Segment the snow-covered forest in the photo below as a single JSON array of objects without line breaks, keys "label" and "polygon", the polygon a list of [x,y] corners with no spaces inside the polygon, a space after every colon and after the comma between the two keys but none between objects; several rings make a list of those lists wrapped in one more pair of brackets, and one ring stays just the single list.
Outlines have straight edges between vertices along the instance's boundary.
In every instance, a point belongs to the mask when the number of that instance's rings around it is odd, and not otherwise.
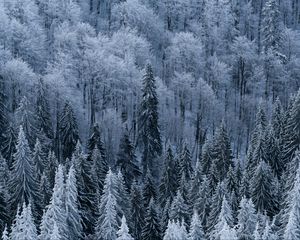
[{"label": "snow-covered forest", "polygon": [[267,240],[300,240],[300,0],[0,0],[0,237],[4,240]]}]

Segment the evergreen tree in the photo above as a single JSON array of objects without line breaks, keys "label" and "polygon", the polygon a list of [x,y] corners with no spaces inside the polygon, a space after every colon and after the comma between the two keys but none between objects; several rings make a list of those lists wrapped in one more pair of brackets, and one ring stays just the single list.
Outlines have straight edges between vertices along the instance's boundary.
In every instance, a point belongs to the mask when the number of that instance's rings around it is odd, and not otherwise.
[{"label": "evergreen tree", "polygon": [[55,184],[53,189],[53,193],[49,204],[46,209],[43,216],[40,228],[40,232],[39,240],[51,240],[51,236],[54,230],[54,229],[56,223],[62,240],[67,239],[68,233],[67,225],[66,221],[67,217],[66,215],[65,200],[65,193],[64,174],[62,165],[59,165],[55,176]]},{"label": "evergreen tree", "polygon": [[132,233],[134,238],[136,239],[140,239],[141,237],[141,233],[144,223],[144,218],[145,214],[144,209],[144,205],[143,203],[141,190],[139,185],[138,182],[134,181],[131,187],[131,195],[130,193],[131,201],[131,205],[132,207],[131,212],[132,224],[131,222],[132,228]]},{"label": "evergreen tree", "polygon": [[196,211],[194,211],[194,212],[191,223],[189,233],[188,240],[205,240],[206,238],[202,228],[202,225],[198,215]]},{"label": "evergreen tree", "polygon": [[4,134],[8,126],[8,117],[7,100],[7,96],[5,93],[5,88],[3,78],[4,77],[0,76],[0,134],[0,142],[4,142],[3,141]]},{"label": "evergreen tree", "polygon": [[189,181],[192,177],[193,171],[192,167],[192,163],[190,151],[188,150],[187,145],[185,145],[183,150],[179,158],[180,168],[179,176],[185,175],[184,176],[187,181]]},{"label": "evergreen tree", "polygon": [[281,135],[283,134],[283,128],[284,120],[283,113],[283,109],[279,98],[277,98],[273,106],[272,113],[272,126],[274,130],[274,134],[275,138],[276,139],[280,141],[282,137]]},{"label": "evergreen tree", "polygon": [[223,121],[220,127],[217,131],[214,137],[213,144],[211,151],[211,155],[212,159],[216,164],[216,166],[218,170],[219,178],[221,181],[225,178],[230,166],[233,166],[232,155],[232,153],[230,143],[226,129],[224,124]]},{"label": "evergreen tree", "polygon": [[181,192],[178,190],[176,195],[171,205],[170,213],[169,213],[171,221],[172,220],[179,221],[183,220],[186,222],[188,222],[189,216],[189,210],[188,206],[182,196]]},{"label": "evergreen tree", "polygon": [[12,169],[14,158],[15,157],[13,157],[16,151],[17,139],[17,137],[15,131],[14,124],[10,123],[7,127],[6,131],[4,133],[1,146],[1,151],[3,155],[4,158],[6,159],[9,169]]},{"label": "evergreen tree", "polygon": [[136,158],[134,151],[134,147],[130,141],[128,133],[125,133],[122,138],[120,144],[118,156],[116,164],[120,169],[123,174],[127,188],[130,189],[130,188],[132,181],[141,175]]},{"label": "evergreen tree", "polygon": [[155,172],[156,171],[154,162],[156,158],[161,155],[162,151],[162,147],[161,140],[160,131],[158,123],[158,100],[156,91],[155,80],[152,69],[151,65],[148,64],[146,67],[146,71],[143,78],[142,99],[140,106],[138,120],[138,140],[139,145],[143,147],[143,155],[142,159],[143,173],[145,174],[148,169]]},{"label": "evergreen tree", "polygon": [[[107,163],[107,157],[106,152],[103,141],[102,141],[101,137],[100,128],[98,124],[97,123],[92,127],[91,132],[87,143],[88,157],[89,159],[90,157],[91,159],[93,150],[96,148],[100,151],[102,161]],[[106,170],[105,174],[105,176],[107,172]]]},{"label": "evergreen tree", "polygon": [[180,225],[178,221],[169,221],[167,229],[164,235],[164,236],[163,240],[178,240],[187,239],[187,234],[185,229]]},{"label": "evergreen tree", "polygon": [[202,148],[201,157],[201,164],[204,175],[205,173],[207,176],[211,168],[212,159],[211,154],[211,150],[213,143],[213,141],[212,140],[206,139],[204,144]]},{"label": "evergreen tree", "polygon": [[5,185],[0,185],[0,234],[4,230],[7,222],[8,222],[9,218],[8,214],[7,199],[5,187]]},{"label": "evergreen tree", "polygon": [[97,187],[97,183],[92,176],[94,176],[92,166],[93,168],[93,162],[87,159],[87,156],[83,153],[81,145],[78,140],[75,150],[73,154],[72,161],[76,170],[76,178],[77,182],[78,198],[81,209],[81,216],[83,223],[83,229],[84,233],[88,235],[94,233],[94,229],[98,211],[97,206],[97,194],[98,196]]},{"label": "evergreen tree", "polygon": [[35,174],[37,175],[38,179],[40,179],[44,171],[46,163],[46,157],[44,153],[40,142],[39,139],[37,139],[34,147],[33,156],[32,156],[35,167],[36,172]]},{"label": "evergreen tree", "polygon": [[254,206],[251,199],[247,199],[243,197],[240,203],[240,207],[238,213],[238,224],[237,233],[240,240],[252,240],[256,225],[257,219]]},{"label": "evergreen tree", "polygon": [[152,198],[149,203],[145,216],[145,223],[142,230],[141,237],[142,240],[161,240],[162,238],[161,234],[162,235],[159,222],[159,216],[157,208],[154,202],[153,198]]},{"label": "evergreen tree", "polygon": [[10,179],[9,184],[10,197],[9,202],[12,213],[16,211],[18,205],[24,203],[29,204],[29,202],[32,202],[35,216],[38,216],[40,209],[39,203],[40,199],[40,195],[38,191],[38,181],[35,174],[35,170],[33,161],[31,157],[31,152],[24,132],[22,127],[20,127],[17,146],[16,147],[16,152],[14,155],[14,161]]},{"label": "evergreen tree", "polygon": [[59,122],[59,129],[62,146],[62,151],[63,163],[67,158],[71,159],[72,154],[75,149],[77,142],[79,139],[78,127],[75,115],[71,106],[69,102],[66,102],[62,113]]},{"label": "evergreen tree", "polygon": [[50,185],[49,180],[45,173],[43,173],[40,180],[39,185],[39,193],[41,194],[40,205],[41,203],[41,208],[44,209],[49,203],[51,198],[52,192]]},{"label": "evergreen tree", "polygon": [[58,166],[58,161],[56,157],[54,152],[53,151],[49,151],[47,158],[46,165],[44,171],[45,174],[49,182],[50,189],[53,189],[55,180],[55,176],[56,170]]},{"label": "evergreen tree", "polygon": [[29,146],[32,147],[34,146],[37,133],[37,130],[35,126],[36,117],[31,110],[31,107],[28,99],[24,96],[21,100],[18,107],[15,112],[16,118],[16,127],[22,126],[26,137],[28,140]]},{"label": "evergreen tree", "polygon": [[178,187],[177,176],[178,178],[177,173],[175,170],[175,163],[172,151],[170,147],[169,147],[166,154],[164,168],[160,182],[159,189],[160,193],[159,197],[161,205],[164,206],[168,198],[171,202],[172,201],[176,193],[177,187]]},{"label": "evergreen tree", "polygon": [[68,235],[70,239],[80,239],[80,238],[82,234],[82,229],[81,220],[78,202],[78,198],[77,185],[75,175],[75,170],[73,165],[69,168],[69,172],[66,180],[65,193],[65,198],[66,218],[66,222],[68,229]]},{"label": "evergreen tree", "polygon": [[147,171],[144,182],[143,191],[143,197],[144,205],[147,207],[151,199],[156,200],[157,198],[157,191],[155,183],[152,175],[150,171],[151,170],[147,170]]},{"label": "evergreen tree", "polygon": [[202,169],[201,164],[199,160],[200,159],[197,159],[196,164],[195,170],[192,178],[189,193],[189,197],[192,203],[195,203],[198,198],[200,197],[199,195],[199,191],[202,184],[203,178],[202,173]]},{"label": "evergreen tree", "polygon": [[122,220],[122,222],[120,227],[117,233],[117,237],[118,236],[116,240],[134,240],[134,238],[129,234],[129,230],[127,226],[126,219],[123,215]]},{"label": "evergreen tree", "polygon": [[101,196],[102,192],[104,185],[105,178],[107,173],[109,169],[108,164],[106,160],[103,156],[98,148],[99,147],[95,147],[94,151],[93,149],[91,160],[93,161],[92,166],[92,170],[96,176],[96,180],[98,184],[98,189]]},{"label": "evergreen tree", "polygon": [[22,209],[22,211],[19,216],[17,216],[16,222],[14,226],[15,229],[12,232],[11,236],[11,240],[33,240],[38,238],[37,234],[37,230],[35,225],[34,222],[31,210],[31,204],[26,205],[24,202]]},{"label": "evergreen tree", "polygon": [[274,182],[274,178],[270,168],[269,165],[262,160],[258,166],[257,167],[251,182],[251,193],[254,204],[258,212],[264,213],[265,211],[271,216],[272,216],[276,213],[278,208],[277,197],[274,190],[276,187]]},{"label": "evergreen tree", "polygon": [[37,124],[36,126],[38,130],[43,132],[46,136],[48,139],[53,140],[54,136],[53,128],[52,125],[50,107],[48,99],[48,96],[45,84],[42,80],[40,80],[38,85],[36,103],[35,114],[37,117]]}]

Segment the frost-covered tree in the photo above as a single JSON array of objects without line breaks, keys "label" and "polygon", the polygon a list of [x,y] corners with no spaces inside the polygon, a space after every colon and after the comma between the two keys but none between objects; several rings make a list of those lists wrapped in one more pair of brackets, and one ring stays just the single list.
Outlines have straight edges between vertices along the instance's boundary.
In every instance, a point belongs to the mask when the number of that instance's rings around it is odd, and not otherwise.
[{"label": "frost-covered tree", "polygon": [[194,211],[194,212],[190,226],[188,238],[188,240],[204,240],[206,239],[202,226],[200,219],[196,211]]},{"label": "frost-covered tree", "polygon": [[125,133],[122,138],[120,144],[118,155],[118,160],[117,158],[116,166],[119,167],[124,177],[125,182],[128,189],[129,189],[133,180],[140,176],[141,172],[140,172],[137,160],[135,154],[135,150],[129,138],[129,137],[128,133]]},{"label": "frost-covered tree", "polygon": [[59,121],[59,128],[62,146],[62,151],[63,163],[67,158],[71,159],[72,155],[73,152],[79,139],[78,127],[76,118],[72,107],[70,103],[71,102],[66,102]]},{"label": "frost-covered tree", "polygon": [[10,238],[9,233],[7,227],[6,225],[2,233],[2,238],[0,239],[5,240],[9,240]]},{"label": "frost-covered tree", "polygon": [[173,221],[169,221],[167,229],[164,235],[163,240],[173,240],[188,239],[187,236],[186,230],[184,229],[183,228],[181,224],[177,221],[171,220]]},{"label": "frost-covered tree", "polygon": [[18,138],[18,142],[16,148],[16,152],[14,155],[14,161],[9,182],[9,186],[10,196],[9,202],[10,208],[13,213],[16,211],[18,205],[24,203],[29,204],[30,201],[33,205],[34,216],[40,211],[39,207],[40,195],[38,191],[38,180],[36,176],[34,163],[32,159],[31,152],[29,145],[22,126],[21,125],[19,132]]},{"label": "frost-covered tree", "polygon": [[107,173],[109,169],[108,164],[105,157],[101,154],[101,152],[98,148],[96,146],[92,153],[91,160],[93,161],[92,166],[92,170],[96,176],[98,187],[100,193],[101,195],[104,185],[104,181]]},{"label": "frost-covered tree", "polygon": [[156,205],[152,197],[149,203],[145,216],[145,223],[142,229],[141,238],[143,240],[160,240],[162,237],[162,235],[159,222],[159,214]]},{"label": "frost-covered tree", "polygon": [[7,128],[3,134],[2,144],[1,145],[1,149],[3,156],[6,160],[9,168],[11,169],[14,161],[13,156],[16,150],[17,141],[17,137],[15,131],[14,124],[10,123],[7,127]]},{"label": "frost-covered tree", "polygon": [[145,71],[143,79],[142,98],[139,111],[138,124],[138,129],[139,134],[138,141],[138,145],[142,147],[143,151],[143,156],[142,161],[143,171],[144,175],[149,168],[153,173],[156,171],[155,167],[155,159],[162,154],[162,146],[159,126],[158,119],[158,99],[156,91],[155,79],[153,73],[151,65],[147,65]]},{"label": "frost-covered tree", "polygon": [[39,139],[37,139],[35,144],[33,153],[32,158],[36,169],[35,169],[38,179],[40,179],[44,171],[45,167],[46,157],[44,153],[40,142]]},{"label": "frost-covered tree", "polygon": [[123,215],[121,225],[117,233],[117,237],[118,236],[116,240],[134,240],[134,238],[130,235],[128,227],[126,221],[126,219]]},{"label": "frost-covered tree", "polygon": [[156,186],[155,181],[149,169],[148,169],[146,174],[143,186],[143,197],[144,205],[147,207],[151,199],[153,198],[154,201],[157,200],[157,190]]},{"label": "frost-covered tree", "polygon": [[65,198],[66,218],[66,222],[68,230],[68,237],[72,239],[77,239],[81,237],[82,235],[82,229],[80,212],[79,208],[78,195],[76,179],[74,166],[72,165],[69,170],[66,181],[65,188]]},{"label": "frost-covered tree", "polygon": [[190,151],[188,149],[187,145],[185,145],[181,154],[179,158],[180,168],[180,173],[179,171],[180,176],[184,175],[185,178],[188,182],[192,177],[193,173],[192,162]]},{"label": "frost-covered tree", "polygon": [[175,221],[179,221],[183,220],[186,222],[188,222],[189,218],[189,208],[184,199],[180,191],[178,190],[176,195],[171,205],[171,208],[169,214],[171,219]]}]

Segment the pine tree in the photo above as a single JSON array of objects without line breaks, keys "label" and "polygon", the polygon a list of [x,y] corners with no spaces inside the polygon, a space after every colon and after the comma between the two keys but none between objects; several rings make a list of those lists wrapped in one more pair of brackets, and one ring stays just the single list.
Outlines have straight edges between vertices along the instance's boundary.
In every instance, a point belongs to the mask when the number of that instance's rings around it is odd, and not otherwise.
[{"label": "pine tree", "polygon": [[141,233],[144,223],[144,218],[145,214],[144,209],[144,205],[143,203],[141,190],[139,185],[138,182],[134,181],[131,187],[131,195],[130,193],[131,199],[131,203],[132,207],[131,211],[132,221],[131,226],[132,224],[132,233],[134,238],[136,239],[140,239],[141,237]]},{"label": "pine tree", "polygon": [[160,156],[162,152],[162,147],[161,140],[160,131],[158,123],[158,100],[156,91],[155,80],[152,69],[151,65],[148,64],[146,67],[146,71],[143,78],[142,99],[140,106],[138,120],[138,140],[139,146],[143,146],[143,155],[142,159],[143,173],[145,174],[148,168],[149,170],[154,173],[156,169],[154,169],[155,164],[154,163],[156,157]]},{"label": "pine tree", "polygon": [[18,205],[24,203],[29,204],[29,202],[32,202],[35,216],[38,216],[40,209],[39,203],[40,199],[40,195],[38,191],[38,181],[35,174],[35,170],[33,161],[31,157],[31,152],[24,132],[22,127],[20,127],[17,146],[16,147],[17,151],[14,155],[14,161],[10,179],[9,183],[10,197],[9,202],[11,209],[12,213],[14,213]]},{"label": "pine tree", "polygon": [[144,205],[147,206],[152,198],[155,202],[157,199],[157,190],[155,186],[156,186],[152,175],[150,171],[151,170],[147,170],[147,171],[144,182],[143,191],[143,197]]},{"label": "pine tree", "polygon": [[77,142],[79,139],[78,127],[75,115],[71,106],[69,102],[66,102],[62,113],[59,121],[59,125],[60,129],[59,129],[61,140],[63,150],[62,151],[63,163],[67,158],[71,159],[72,154],[75,149]]},{"label": "pine tree", "polygon": [[35,114],[37,117],[37,129],[45,134],[48,139],[53,140],[54,136],[53,128],[52,125],[50,108],[49,103],[47,97],[48,96],[45,84],[42,80],[40,80],[38,86],[36,103]]},{"label": "pine tree", "polygon": [[129,234],[129,230],[126,222],[126,219],[123,215],[122,220],[122,222],[120,227],[117,233],[117,237],[118,236],[116,240],[134,240],[134,238]]},{"label": "pine tree", "polygon": [[164,206],[168,198],[171,202],[172,201],[176,193],[178,183],[177,180],[177,173],[175,167],[175,163],[173,154],[171,148],[169,147],[166,154],[164,168],[160,182],[159,189],[160,194],[159,197],[161,205]]},{"label": "pine tree", "polygon": [[270,168],[268,164],[261,160],[260,164],[257,167],[251,182],[251,193],[253,201],[254,204],[258,212],[264,213],[265,211],[271,216],[272,216],[277,212],[278,206],[277,200],[274,189],[276,189],[275,187],[274,178]]},{"label": "pine tree", "polygon": [[220,127],[217,131],[214,137],[213,144],[211,151],[212,162],[213,161],[214,161],[218,170],[219,178],[221,181],[225,178],[230,166],[233,166],[233,163],[232,158],[233,160],[232,153],[230,143],[227,132],[225,128],[224,122],[223,121]]},{"label": "pine tree", "polygon": [[22,209],[22,211],[17,218],[16,223],[14,227],[16,231],[12,231],[11,238],[13,240],[20,240],[37,239],[37,230],[35,225],[34,222],[31,209],[31,204],[26,205],[24,202]]},{"label": "pine tree", "polygon": [[187,145],[185,145],[183,150],[179,158],[180,168],[179,176],[180,174],[180,176],[184,175],[185,178],[188,182],[192,177],[193,172],[191,156],[190,152],[187,147]]},{"label": "pine tree", "polygon": [[108,164],[106,160],[103,156],[97,146],[95,148],[92,153],[91,160],[93,161],[92,166],[92,170],[96,176],[95,176],[98,184],[98,188],[101,196],[102,192],[104,185],[105,178],[107,173],[109,169]]},{"label": "pine tree", "polygon": [[82,234],[82,230],[81,219],[79,209],[77,186],[75,175],[75,170],[73,165],[69,168],[69,172],[66,180],[65,193],[65,199],[66,217],[66,221],[68,229],[68,234],[69,238],[74,239],[80,239],[80,238]]},{"label": "pine tree", "polygon": [[[90,136],[87,143],[88,157],[89,159],[90,157],[91,159],[93,150],[96,148],[100,151],[102,161],[106,162],[107,164],[107,159],[106,150],[104,146],[104,144],[101,138],[100,128],[98,124],[97,123],[92,127],[91,131]],[[105,176],[106,174],[108,172],[105,172]]]},{"label": "pine tree", "polygon": [[170,213],[169,213],[171,221],[172,220],[179,221],[183,220],[186,222],[188,222],[189,218],[189,208],[182,196],[181,192],[178,190],[176,195],[171,205]]},{"label": "pine tree", "polygon": [[251,240],[255,230],[257,219],[254,206],[251,199],[247,199],[243,197],[240,203],[240,207],[238,213],[238,225],[237,232],[239,239],[244,240]]},{"label": "pine tree", "polygon": [[15,113],[16,117],[16,125],[17,127],[22,126],[26,137],[28,140],[29,146],[32,147],[34,146],[37,132],[37,130],[35,126],[36,117],[31,110],[31,107],[28,99],[24,96],[21,100],[17,109]]},{"label": "pine tree", "polygon": [[62,240],[67,239],[68,233],[67,225],[66,221],[67,215],[66,217],[65,202],[65,193],[64,174],[62,165],[59,165],[55,176],[55,182],[51,199],[49,205],[47,206],[43,216],[40,228],[40,232],[39,240],[51,240],[51,236],[54,230],[55,223],[57,225]]},{"label": "pine tree", "polygon": [[153,198],[152,198],[149,203],[145,216],[145,223],[142,230],[141,237],[142,240],[161,240],[162,238],[161,234],[162,235],[159,222],[159,216],[157,208],[154,202]]},{"label": "pine tree", "polygon": [[120,144],[118,156],[116,164],[116,166],[120,168],[120,169],[123,174],[127,188],[130,189],[130,188],[132,181],[141,175],[134,151],[134,147],[130,141],[128,133],[125,133],[122,138]]},{"label": "pine tree", "polygon": [[17,137],[15,131],[14,124],[10,123],[4,133],[1,146],[1,151],[3,155],[4,158],[6,159],[9,169],[12,169],[14,158],[15,157],[13,157],[16,151],[17,139]]},{"label": "pine tree", "polygon": [[202,225],[198,215],[196,211],[194,211],[194,212],[191,223],[189,233],[188,240],[204,240],[206,239],[205,235],[203,231]]}]

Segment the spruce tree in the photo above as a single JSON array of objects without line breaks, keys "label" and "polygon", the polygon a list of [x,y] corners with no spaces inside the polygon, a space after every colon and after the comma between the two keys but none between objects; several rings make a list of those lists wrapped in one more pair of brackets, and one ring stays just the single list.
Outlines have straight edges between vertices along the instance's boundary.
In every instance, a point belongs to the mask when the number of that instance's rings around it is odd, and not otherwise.
[{"label": "spruce tree", "polygon": [[35,167],[36,174],[38,178],[39,179],[40,179],[44,171],[46,163],[46,157],[44,153],[40,142],[39,139],[37,139],[34,147],[33,156],[32,156]]},{"label": "spruce tree", "polygon": [[120,144],[119,151],[117,159],[116,166],[119,167],[124,177],[125,182],[128,189],[130,189],[130,188],[132,181],[141,175],[135,154],[134,146],[132,144],[129,138],[129,136],[127,132],[126,131],[122,138]]},{"label": "spruce tree", "polygon": [[98,187],[99,193],[101,196],[104,185],[105,178],[107,173],[109,169],[108,164],[106,160],[106,158],[104,158],[97,146],[96,146],[92,153],[91,159],[93,163],[92,164],[92,172],[94,173]]},{"label": "spruce tree", "polygon": [[258,165],[251,181],[251,194],[253,201],[254,204],[258,212],[263,213],[266,211],[268,215],[272,216],[277,212],[278,208],[277,196],[274,194],[277,193],[273,190],[276,189],[276,188],[273,175],[270,167],[265,161],[261,160],[260,164]]},{"label": "spruce tree", "polygon": [[51,236],[54,230],[55,223],[57,225],[62,240],[67,239],[68,235],[68,230],[66,221],[67,217],[66,215],[65,200],[65,188],[64,177],[63,166],[59,164],[55,177],[55,182],[51,199],[49,205],[47,206],[42,218],[40,229],[40,233],[39,240],[51,240]]},{"label": "spruce tree", "polygon": [[145,223],[142,230],[141,236],[141,240],[160,240],[162,239],[162,235],[159,222],[159,214],[153,198],[152,198],[149,203],[145,216]]},{"label": "spruce tree", "polygon": [[50,189],[53,189],[55,180],[55,176],[56,170],[58,166],[58,161],[56,157],[54,152],[53,151],[49,151],[47,158],[46,164],[45,167],[44,172],[49,182]]},{"label": "spruce tree", "polygon": [[208,175],[209,171],[211,168],[212,159],[211,156],[211,150],[213,143],[212,139],[206,139],[204,144],[202,148],[201,157],[201,163],[202,169],[204,174]]},{"label": "spruce tree", "polygon": [[238,217],[237,233],[240,240],[251,240],[255,230],[257,220],[257,216],[256,216],[254,204],[253,204],[251,199],[247,199],[243,197],[240,203],[240,207],[238,213]]},{"label": "spruce tree", "polygon": [[225,178],[230,166],[233,166],[233,163],[232,158],[233,160],[232,153],[229,138],[227,132],[225,128],[224,122],[222,122],[221,126],[218,128],[214,137],[212,149],[211,148],[211,153],[212,161],[214,161],[218,170],[219,179],[222,181]]},{"label": "spruce tree", "polygon": [[49,204],[51,198],[52,192],[50,185],[49,179],[45,173],[43,173],[40,179],[39,184],[39,190],[38,190],[41,196],[40,202],[42,210],[43,209]]},{"label": "spruce tree", "polygon": [[150,171],[151,170],[147,170],[147,171],[144,182],[143,189],[143,197],[144,205],[147,207],[152,197],[155,202],[157,199],[157,191],[155,183],[152,175]]},{"label": "spruce tree", "polygon": [[145,217],[144,204],[142,198],[142,193],[139,185],[138,182],[134,181],[131,187],[131,191],[130,195],[131,199],[131,207],[132,205],[131,213],[132,219],[131,223],[132,227],[132,233],[134,238],[136,239],[140,239],[141,237],[141,233],[144,223],[144,215]]},{"label": "spruce tree", "polygon": [[182,196],[181,192],[178,190],[176,195],[171,205],[170,213],[169,213],[171,221],[172,220],[179,221],[183,220],[187,223],[189,220],[189,208],[184,199]]},{"label": "spruce tree", "polygon": [[177,188],[178,184],[177,179],[177,173],[175,167],[175,162],[173,154],[171,148],[169,147],[167,151],[165,159],[164,168],[160,182],[159,189],[160,194],[159,197],[159,202],[160,202],[163,207],[168,198],[171,202],[172,201],[176,193]]},{"label": "spruce tree", "polygon": [[184,176],[187,181],[188,181],[192,178],[193,170],[192,165],[192,161],[190,151],[188,149],[187,145],[185,145],[181,154],[180,155],[179,159],[180,167],[179,176],[185,175]]},{"label": "spruce tree", "polygon": [[4,77],[0,76],[0,134],[0,142],[3,142],[4,133],[5,133],[8,126],[9,119],[8,118],[7,100],[7,97],[5,93],[5,88],[3,78]]},{"label": "spruce tree", "polygon": [[122,222],[120,227],[117,233],[117,237],[118,236],[116,240],[134,240],[134,238],[129,234],[129,230],[126,222],[126,219],[123,215],[122,220]]},{"label": "spruce tree", "polygon": [[6,131],[4,132],[1,147],[1,151],[4,158],[6,159],[9,169],[12,169],[12,167],[14,159],[13,157],[16,150],[17,141],[17,137],[15,131],[14,124],[10,123],[7,127]]},{"label": "spruce tree", "polygon": [[188,238],[188,240],[204,240],[206,239],[202,226],[200,219],[196,211],[194,211],[194,212],[190,226]]},{"label": "spruce tree", "polygon": [[50,107],[48,99],[48,96],[45,84],[42,80],[39,80],[39,82],[37,92],[36,105],[35,110],[35,114],[37,118],[37,124],[36,126],[38,130],[44,133],[49,140],[53,140],[54,136],[53,128],[52,125]]},{"label": "spruce tree", "polygon": [[24,203],[29,204],[30,201],[33,205],[33,207],[35,216],[38,216],[40,209],[39,203],[40,199],[40,195],[38,191],[38,181],[36,177],[34,164],[31,156],[31,152],[24,131],[21,125],[19,133],[18,142],[16,148],[16,152],[14,155],[14,161],[10,179],[9,184],[10,197],[9,202],[12,213],[15,213],[18,205]]},{"label": "spruce tree", "polygon": [[[92,157],[92,153],[95,148],[97,148],[100,152],[102,161],[106,162],[106,164],[108,160],[107,159],[106,150],[104,146],[104,144],[101,138],[101,134],[99,125],[97,123],[93,125],[87,144],[88,157],[89,159]],[[105,172],[105,176],[106,174],[108,172]]]},{"label": "spruce tree", "polygon": [[62,151],[63,163],[67,158],[71,159],[72,154],[75,149],[77,142],[79,139],[78,127],[76,118],[72,107],[70,103],[66,102],[61,115],[59,122],[59,132],[61,140],[62,146]]},{"label": "spruce tree", "polygon": [[143,78],[142,99],[140,106],[138,117],[138,145],[142,147],[143,151],[142,164],[144,175],[148,169],[155,174],[156,171],[154,162],[157,157],[161,155],[162,151],[162,146],[159,126],[158,119],[158,100],[156,91],[155,80],[153,73],[152,68],[149,63],[146,67],[145,73]]},{"label": "spruce tree", "polygon": [[78,196],[77,185],[75,175],[75,170],[73,165],[72,165],[69,170],[66,181],[65,190],[65,198],[66,218],[66,222],[68,230],[68,235],[70,239],[80,239],[82,235],[82,229],[80,212],[79,207]]},{"label": "spruce tree", "polygon": [[169,221],[167,229],[164,235],[164,236],[163,240],[178,240],[187,239],[187,235],[186,230],[178,221]]},{"label": "spruce tree", "polygon": [[199,159],[197,159],[194,173],[192,178],[191,181],[189,193],[189,197],[192,203],[195,203],[198,198],[200,197],[199,195],[199,191],[203,180],[202,171],[201,163],[200,163]]},{"label": "spruce tree", "polygon": [[32,149],[34,146],[37,134],[37,130],[35,124],[36,120],[36,116],[34,114],[31,110],[31,106],[28,99],[24,96],[21,100],[17,109],[16,110],[15,114],[16,120],[16,127],[22,126],[26,137],[28,140],[29,145]]},{"label": "spruce tree", "polygon": [[279,98],[277,98],[273,106],[272,113],[272,126],[274,130],[274,135],[276,140],[280,141],[282,137],[284,120],[283,111],[282,105]]}]

